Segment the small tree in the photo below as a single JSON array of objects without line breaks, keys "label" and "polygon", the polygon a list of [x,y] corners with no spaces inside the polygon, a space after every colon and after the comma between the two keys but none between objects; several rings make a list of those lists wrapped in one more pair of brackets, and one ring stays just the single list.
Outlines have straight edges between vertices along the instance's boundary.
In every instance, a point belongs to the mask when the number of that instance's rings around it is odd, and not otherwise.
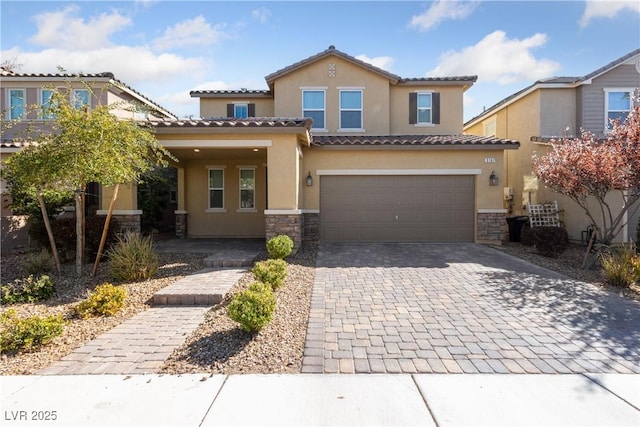
[{"label": "small tree", "polygon": [[[605,139],[600,139],[590,132],[583,132],[580,138],[564,138],[553,143],[553,151],[539,157],[534,156],[533,165],[533,172],[546,186],[556,192],[567,196],[581,208],[592,222],[601,242],[606,245],[610,244],[626,224],[627,213],[634,213],[640,206],[640,193],[636,190],[640,188],[640,107],[634,107],[624,122],[612,121],[613,129]],[[624,203],[619,210],[617,205],[613,209],[606,197],[611,193],[618,193]]]}]

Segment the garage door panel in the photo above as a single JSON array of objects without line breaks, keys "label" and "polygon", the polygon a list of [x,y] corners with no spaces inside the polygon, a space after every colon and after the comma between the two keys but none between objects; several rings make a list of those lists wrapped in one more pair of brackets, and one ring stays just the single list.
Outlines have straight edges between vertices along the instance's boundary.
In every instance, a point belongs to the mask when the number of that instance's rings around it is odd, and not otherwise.
[{"label": "garage door panel", "polygon": [[411,241],[442,242],[473,241],[474,233],[474,176],[322,176],[320,182],[320,239],[326,241]]}]

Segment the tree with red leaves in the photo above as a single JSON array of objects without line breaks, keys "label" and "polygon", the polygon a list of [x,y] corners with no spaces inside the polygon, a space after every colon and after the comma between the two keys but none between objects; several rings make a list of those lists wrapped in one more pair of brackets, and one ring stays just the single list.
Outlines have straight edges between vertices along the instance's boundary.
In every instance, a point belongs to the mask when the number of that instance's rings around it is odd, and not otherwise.
[{"label": "tree with red leaves", "polygon": [[[583,132],[580,138],[564,138],[552,143],[553,149],[547,154],[533,159],[533,172],[547,187],[556,192],[567,196],[581,208],[592,222],[599,241],[609,246],[626,224],[626,213],[632,214],[640,208],[640,107],[636,106],[631,111],[624,122],[612,121],[613,130],[602,139],[589,132]],[[616,199],[615,210],[611,205],[611,199],[606,196],[613,192],[619,194],[623,201],[621,209]],[[593,201],[597,203],[587,203]]]}]

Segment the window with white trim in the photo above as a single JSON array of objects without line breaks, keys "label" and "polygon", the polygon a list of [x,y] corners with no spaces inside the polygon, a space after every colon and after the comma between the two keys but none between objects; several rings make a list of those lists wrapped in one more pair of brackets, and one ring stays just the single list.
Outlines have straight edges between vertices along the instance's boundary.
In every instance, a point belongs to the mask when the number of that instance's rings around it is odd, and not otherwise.
[{"label": "window with white trim", "polygon": [[246,103],[235,103],[234,106],[234,117],[237,118],[245,118],[249,117],[249,111],[248,104]]},{"label": "window with white trim", "polygon": [[313,122],[312,129],[325,129],[325,116],[326,112],[325,107],[325,90],[302,90],[302,116],[312,118]]},{"label": "window with white trim", "polygon": [[209,177],[208,190],[208,208],[215,210],[224,210],[224,168],[209,168],[208,173]]},{"label": "window with white trim", "polygon": [[239,171],[240,207],[241,210],[255,210],[255,168],[240,168]]},{"label": "window with white trim", "polygon": [[72,105],[77,109],[81,109],[86,107],[90,107],[90,91],[87,89],[74,89],[72,93]]},{"label": "window with white trim", "polygon": [[26,89],[8,89],[7,95],[8,99],[8,103],[9,109],[7,115],[10,120],[18,119],[22,118],[25,114],[26,110]]},{"label": "window with white trim", "polygon": [[53,98],[54,93],[52,89],[41,89],[40,94],[40,99],[41,113],[42,119],[49,120],[55,118],[55,114],[52,112],[54,99]]},{"label": "window with white trim", "polygon": [[432,93],[417,93],[417,124],[432,124]]},{"label": "window with white trim", "polygon": [[611,123],[612,120],[620,120],[620,122],[624,122],[631,110],[633,101],[632,100],[632,90],[622,89],[605,89],[605,130],[610,131],[613,127]]},{"label": "window with white trim", "polygon": [[340,90],[340,130],[359,130],[363,129],[363,90]]}]

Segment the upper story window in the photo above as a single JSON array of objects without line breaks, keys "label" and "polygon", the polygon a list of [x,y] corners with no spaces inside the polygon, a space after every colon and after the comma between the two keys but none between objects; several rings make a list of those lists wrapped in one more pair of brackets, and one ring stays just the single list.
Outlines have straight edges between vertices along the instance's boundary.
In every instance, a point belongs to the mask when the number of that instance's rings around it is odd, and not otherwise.
[{"label": "upper story window", "polygon": [[340,90],[340,130],[363,130],[363,90]]},{"label": "upper story window", "polygon": [[54,99],[53,98],[53,89],[42,89],[40,92],[40,102],[42,118],[46,120],[55,118],[55,114],[52,111]]},{"label": "upper story window", "polygon": [[249,117],[255,117],[255,103],[232,103],[227,105],[227,117],[237,118],[241,119]]},{"label": "upper story window", "polygon": [[326,112],[325,107],[325,90],[302,90],[302,107],[303,111],[302,113],[303,117],[308,117],[313,119],[313,129],[326,129],[325,120],[325,116]]},{"label": "upper story window", "polygon": [[255,209],[255,168],[240,168],[239,172],[240,174],[240,180],[239,184],[240,192],[240,209],[246,209],[251,210]]},{"label": "upper story window", "polygon": [[208,192],[209,201],[208,206],[209,210],[220,211],[224,209],[224,169],[222,168],[210,167],[208,171],[209,175]]},{"label": "upper story window", "polygon": [[409,123],[416,125],[435,125],[440,123],[440,93],[436,92],[414,92],[409,94]]},{"label": "upper story window", "polygon": [[88,106],[90,107],[90,93],[88,89],[74,89],[72,93],[72,104],[75,108],[80,109],[84,108]]},{"label": "upper story window", "polygon": [[605,88],[605,130],[610,131],[613,127],[611,123],[612,120],[620,120],[620,122],[624,122],[631,110],[632,106],[632,94],[633,90],[627,89],[618,89],[606,90]]},{"label": "upper story window", "polygon": [[9,109],[8,114],[8,118],[12,120],[21,118],[25,115],[26,109],[26,93],[25,89],[8,89],[8,103]]}]

